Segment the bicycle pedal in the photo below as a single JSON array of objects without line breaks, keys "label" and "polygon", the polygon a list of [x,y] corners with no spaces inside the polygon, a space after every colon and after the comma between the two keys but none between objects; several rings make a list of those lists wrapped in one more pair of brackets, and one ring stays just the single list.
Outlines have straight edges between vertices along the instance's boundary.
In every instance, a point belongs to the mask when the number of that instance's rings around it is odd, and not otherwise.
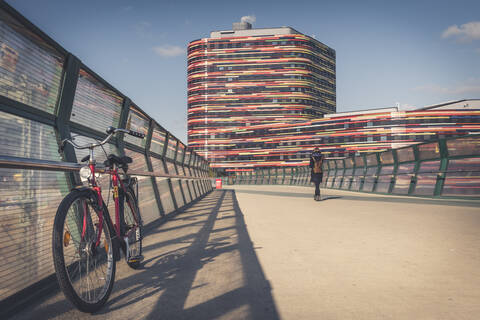
[{"label": "bicycle pedal", "polygon": [[128,260],[129,263],[134,263],[143,261],[144,259],[143,255],[139,255],[139,256],[130,257]]}]

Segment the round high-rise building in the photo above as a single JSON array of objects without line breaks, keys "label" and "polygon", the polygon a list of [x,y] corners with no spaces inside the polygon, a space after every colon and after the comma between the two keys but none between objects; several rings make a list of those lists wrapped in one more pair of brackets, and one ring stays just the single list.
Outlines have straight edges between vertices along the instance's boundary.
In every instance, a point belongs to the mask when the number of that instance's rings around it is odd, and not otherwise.
[{"label": "round high-rise building", "polygon": [[322,43],[289,27],[261,29],[251,29],[250,23],[234,24],[234,30],[212,32],[209,38],[192,41],[188,47],[188,145],[214,163],[217,159],[228,160],[228,153],[236,148],[229,142],[233,133],[237,139],[242,136],[251,138],[251,134],[258,132],[258,126],[268,124],[282,124],[318,118],[327,113],[335,113],[336,106],[335,51]]}]

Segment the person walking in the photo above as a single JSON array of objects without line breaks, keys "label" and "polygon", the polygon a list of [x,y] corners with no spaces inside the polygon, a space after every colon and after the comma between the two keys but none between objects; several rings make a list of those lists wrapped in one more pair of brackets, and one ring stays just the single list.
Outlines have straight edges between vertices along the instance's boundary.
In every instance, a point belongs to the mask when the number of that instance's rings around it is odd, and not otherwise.
[{"label": "person walking", "polygon": [[320,151],[318,147],[314,148],[314,149],[310,158],[311,178],[311,182],[314,182],[315,186],[315,192],[314,199],[315,201],[319,201],[321,200],[320,191],[320,184],[322,181],[323,176],[322,165],[324,157]]}]

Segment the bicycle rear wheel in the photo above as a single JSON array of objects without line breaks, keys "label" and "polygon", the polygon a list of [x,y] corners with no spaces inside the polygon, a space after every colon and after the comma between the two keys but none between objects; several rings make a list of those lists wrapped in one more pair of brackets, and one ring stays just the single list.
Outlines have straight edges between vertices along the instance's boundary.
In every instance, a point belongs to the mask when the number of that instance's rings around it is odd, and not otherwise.
[{"label": "bicycle rear wheel", "polygon": [[142,221],[140,213],[135,196],[133,191],[129,188],[126,193],[124,209],[124,219],[125,225],[124,236],[128,238],[128,250],[129,260],[128,258],[127,263],[131,268],[135,269],[139,268],[142,258],[142,249],[143,227]]},{"label": "bicycle rear wheel", "polygon": [[[66,297],[80,310],[84,312],[94,312],[101,308],[107,301],[113,287],[116,266],[113,254],[114,250],[110,230],[106,219],[108,212],[105,205],[102,224],[99,220],[97,200],[90,190],[75,190],[66,196],[60,204],[55,217],[52,242],[54,264],[59,285]],[[99,232],[100,226],[102,230]]]}]

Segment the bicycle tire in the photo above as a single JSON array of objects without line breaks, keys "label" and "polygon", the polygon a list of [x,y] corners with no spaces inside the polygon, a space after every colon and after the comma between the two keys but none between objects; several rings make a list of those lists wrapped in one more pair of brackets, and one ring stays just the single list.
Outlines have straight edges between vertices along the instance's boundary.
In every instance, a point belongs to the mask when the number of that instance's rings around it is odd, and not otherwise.
[{"label": "bicycle tire", "polygon": [[[115,276],[116,267],[114,254],[115,250],[112,235],[113,230],[110,229],[108,211],[104,203],[103,206],[104,213],[103,227],[99,247],[94,246],[97,239],[99,223],[97,210],[94,203],[98,203],[96,195],[92,194],[91,190],[85,190],[74,190],[63,199],[58,208],[54,221],[52,243],[53,257],[56,274],[59,285],[67,299],[81,311],[91,313],[97,311],[105,304],[109,297],[113,287]],[[93,274],[100,281],[97,294],[97,283],[89,277]],[[86,276],[82,279],[82,269]]]},{"label": "bicycle tire", "polygon": [[[129,245],[129,257],[141,257],[142,253],[143,224],[136,198],[132,189],[128,188],[126,193],[124,211],[123,216],[125,221],[124,222],[126,226],[126,233],[131,232],[128,237]],[[127,264],[133,269],[139,269],[141,262],[140,258],[135,260],[127,260]]]}]

